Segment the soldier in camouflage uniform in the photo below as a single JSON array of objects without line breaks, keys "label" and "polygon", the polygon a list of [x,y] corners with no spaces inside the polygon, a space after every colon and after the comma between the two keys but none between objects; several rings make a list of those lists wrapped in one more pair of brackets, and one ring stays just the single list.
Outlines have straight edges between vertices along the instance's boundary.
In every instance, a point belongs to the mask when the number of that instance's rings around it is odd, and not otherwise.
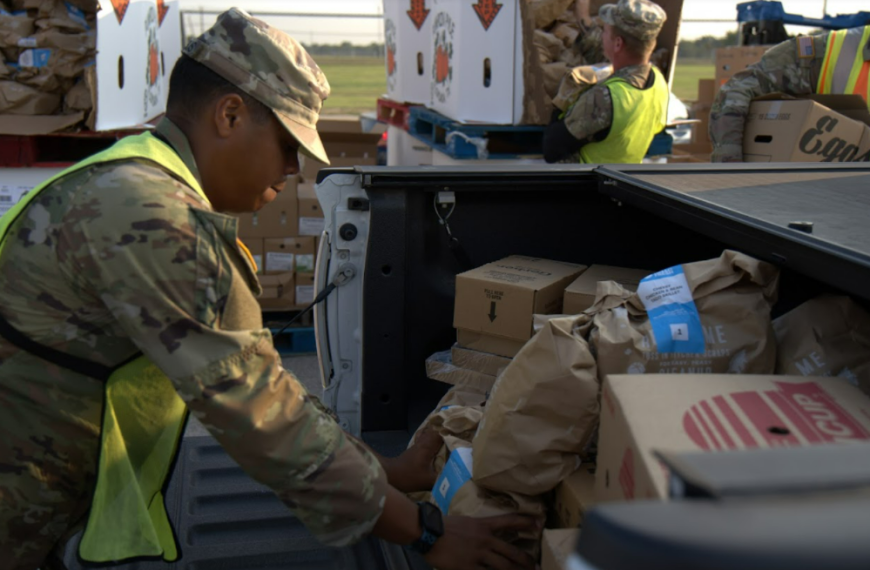
[{"label": "soldier in camouflage uniform", "polygon": [[[369,533],[405,545],[420,538],[417,507],[399,491],[421,490],[435,481],[426,466],[441,443],[381,463],[365,446],[343,432],[326,411],[282,365],[255,299],[260,290],[252,263],[237,245],[237,219],[220,212],[255,211],[282,191],[286,177],[298,172],[297,151],[324,162],[328,161],[315,126],[329,86],[318,66],[295,40],[236,9],[223,13],[214,27],[187,47],[172,76],[167,114],[154,135],[169,144],[202,186],[209,201],[153,162],[135,160],[96,164],[49,185],[12,224],[0,257],[0,315],[26,337],[64,353],[114,368],[141,350],[168,376],[190,410],[250,475],[271,487],[319,539],[330,545],[350,544]],[[0,338],[0,567],[20,570],[56,564],[65,541],[84,524],[91,502],[99,449],[104,383],[43,360]],[[533,522],[520,517],[479,520],[445,517],[445,533],[427,557],[440,568],[472,567],[484,563],[495,568],[531,567],[527,555],[495,538],[495,533],[529,527]],[[198,81],[213,82],[212,88],[191,84]]]},{"label": "soldier in camouflage uniform", "polygon": [[[585,145],[604,141],[610,133],[614,118],[614,107],[610,88],[600,82],[596,85],[577,80],[578,74],[568,73],[564,79],[554,103],[558,105],[554,114],[557,118],[547,127],[544,137],[544,154],[546,162],[577,162],[579,152]],[[616,4],[603,5],[599,11],[599,17],[603,23],[602,47],[606,56],[613,64],[613,75],[604,81],[620,78],[638,90],[649,89],[653,83],[653,67],[649,61],[658,34],[666,19],[666,15],[660,6],[648,0],[621,0]]]},{"label": "soldier in camouflage uniform", "polygon": [[[720,90],[710,114],[709,134],[713,145],[712,162],[742,162],[744,126],[751,102],[754,98],[767,94],[779,92],[797,96],[815,93],[825,61],[826,52],[831,33],[824,33],[818,35],[797,37],[778,44],[767,51],[758,63],[752,64],[749,68],[734,75]],[[865,61],[870,59],[870,43],[864,49]]]}]

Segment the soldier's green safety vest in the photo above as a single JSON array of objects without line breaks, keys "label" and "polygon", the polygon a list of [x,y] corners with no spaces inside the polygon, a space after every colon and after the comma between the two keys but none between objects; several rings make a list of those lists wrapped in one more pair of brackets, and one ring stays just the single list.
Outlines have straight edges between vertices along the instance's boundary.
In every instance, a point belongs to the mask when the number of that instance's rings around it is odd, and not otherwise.
[{"label": "soldier's green safety vest", "polygon": [[[79,555],[88,562],[112,562],[137,557],[161,557],[168,562],[178,559],[178,550],[164,504],[162,489],[173,463],[188,413],[187,407],[176,392],[170,380],[146,357],[141,356],[111,372],[106,382],[97,481],[86,528],[79,548]],[[0,219],[0,252],[11,225],[41,191],[59,179],[92,165],[131,159],[142,159],[154,162],[180,179],[208,201],[196,178],[170,146],[148,133],[124,138],[109,148],[61,172],[30,192]]]},{"label": "soldier's green safety vest", "polygon": [[645,89],[638,89],[620,77],[611,77],[603,82],[610,90],[613,109],[610,131],[604,140],[583,145],[579,153],[580,163],[593,164],[641,163],[655,134],[660,132],[666,125],[669,94],[666,80],[656,68],[652,66],[651,71],[655,75],[653,87]]},{"label": "soldier's green safety vest", "polygon": [[828,39],[822,70],[820,74],[816,91],[820,94],[857,94],[862,96],[869,107],[870,105],[870,57],[870,26],[866,26],[831,32]]}]

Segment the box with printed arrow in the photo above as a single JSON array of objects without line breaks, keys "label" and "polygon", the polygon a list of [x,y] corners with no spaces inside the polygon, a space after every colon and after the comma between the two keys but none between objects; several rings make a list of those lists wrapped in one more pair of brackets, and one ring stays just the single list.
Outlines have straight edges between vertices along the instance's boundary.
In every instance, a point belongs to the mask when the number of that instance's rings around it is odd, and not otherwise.
[{"label": "box with printed arrow", "polygon": [[585,270],[586,266],[524,256],[512,256],[457,275],[454,327],[458,329],[458,343],[467,348],[510,357],[514,356],[533,333],[533,314],[558,314],[562,308],[563,293],[568,285]]}]

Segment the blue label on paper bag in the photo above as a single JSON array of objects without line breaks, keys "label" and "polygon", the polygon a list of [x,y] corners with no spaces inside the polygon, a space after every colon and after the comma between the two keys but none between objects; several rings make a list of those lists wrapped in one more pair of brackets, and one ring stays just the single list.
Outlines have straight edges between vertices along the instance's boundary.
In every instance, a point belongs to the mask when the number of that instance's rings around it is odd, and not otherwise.
[{"label": "blue label on paper bag", "polygon": [[641,280],[638,290],[638,294],[647,311],[653,331],[658,353],[678,353],[701,354],[705,353],[705,339],[699,315],[683,270],[682,266],[676,266],[648,276]]},{"label": "blue label on paper bag", "polygon": [[41,48],[37,49],[29,49],[22,52],[19,57],[18,64],[22,67],[28,67],[41,68],[47,66],[52,54],[52,50],[47,48]]},{"label": "blue label on paper bag", "polygon": [[444,514],[448,514],[450,504],[454,496],[463,485],[472,478],[472,448],[466,447],[453,450],[448,460],[432,491],[433,500]]}]

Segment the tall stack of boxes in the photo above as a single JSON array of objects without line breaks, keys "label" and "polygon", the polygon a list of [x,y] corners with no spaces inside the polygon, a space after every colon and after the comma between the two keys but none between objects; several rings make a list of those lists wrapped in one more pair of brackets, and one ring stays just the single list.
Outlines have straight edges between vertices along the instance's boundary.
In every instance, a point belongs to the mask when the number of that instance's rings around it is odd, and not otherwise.
[{"label": "tall stack of boxes", "polygon": [[[284,189],[277,197],[258,212],[239,215],[239,237],[250,251],[258,266],[258,273],[263,292],[259,299],[261,307],[268,311],[276,311],[302,309],[315,298],[314,272],[320,237],[324,229],[324,213],[315,192],[316,177],[320,169],[328,166],[300,155],[301,173],[288,178]],[[363,133],[358,117],[339,116],[321,118],[318,129],[333,168],[376,164],[377,144],[383,131]]]}]

